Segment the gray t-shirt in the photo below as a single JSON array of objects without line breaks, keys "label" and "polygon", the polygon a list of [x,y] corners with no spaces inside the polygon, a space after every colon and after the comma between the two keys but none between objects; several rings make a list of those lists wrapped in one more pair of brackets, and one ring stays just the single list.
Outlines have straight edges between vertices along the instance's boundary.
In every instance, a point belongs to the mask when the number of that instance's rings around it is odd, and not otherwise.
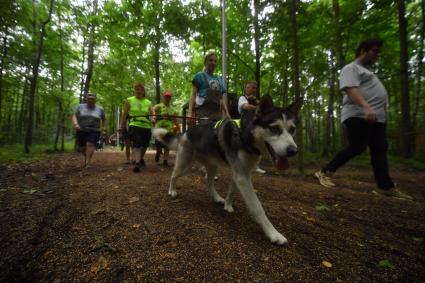
[{"label": "gray t-shirt", "polygon": [[105,113],[102,107],[98,106],[93,107],[95,108],[91,108],[86,104],[81,104],[77,106],[75,113],[81,131],[94,131],[99,132],[101,131],[100,126],[100,122],[101,120],[105,120]]},{"label": "gray t-shirt", "polygon": [[388,97],[386,89],[374,73],[356,62],[353,62],[343,67],[340,76],[340,89],[343,94],[343,99],[341,115],[341,121],[343,122],[347,119],[352,117],[365,118],[365,114],[362,108],[353,102],[346,93],[345,88],[357,87],[364,98],[372,109],[376,112],[377,118],[377,122],[385,123],[387,119],[387,111]]}]

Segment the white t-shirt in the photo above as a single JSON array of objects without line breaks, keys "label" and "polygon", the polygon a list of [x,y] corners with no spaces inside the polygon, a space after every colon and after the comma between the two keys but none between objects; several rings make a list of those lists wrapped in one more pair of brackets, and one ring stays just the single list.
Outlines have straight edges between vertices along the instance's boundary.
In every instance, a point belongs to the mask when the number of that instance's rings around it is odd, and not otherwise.
[{"label": "white t-shirt", "polygon": [[238,103],[238,110],[239,114],[242,114],[242,106],[247,103],[249,103],[245,95],[243,95],[239,98]]}]

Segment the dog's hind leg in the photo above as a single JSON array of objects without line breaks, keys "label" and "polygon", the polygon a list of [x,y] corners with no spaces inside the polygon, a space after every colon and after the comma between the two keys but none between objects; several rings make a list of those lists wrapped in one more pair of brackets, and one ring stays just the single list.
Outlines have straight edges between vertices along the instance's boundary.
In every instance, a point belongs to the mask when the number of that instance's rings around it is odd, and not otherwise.
[{"label": "dog's hind leg", "polygon": [[168,195],[169,195],[173,198],[177,197],[176,184],[176,180],[180,177],[186,173],[191,166],[193,159],[193,151],[187,147],[183,146],[179,146],[177,150],[175,166],[174,166],[172,174],[168,191]]},{"label": "dog's hind leg", "polygon": [[270,221],[267,217],[263,208],[256,194],[252,185],[251,180],[250,172],[246,173],[234,172],[236,184],[250,212],[257,223],[259,223],[264,232],[271,242],[277,244],[281,245],[287,243],[287,239],[280,233],[276,230]]},{"label": "dog's hind leg", "polygon": [[217,171],[217,167],[216,165],[212,165],[206,164],[205,167],[207,171],[207,186],[210,194],[213,198],[214,202],[224,204],[224,199],[219,195],[215,189],[214,182],[214,178],[216,175]]},{"label": "dog's hind leg", "polygon": [[237,187],[236,184],[232,178],[231,184],[230,182],[229,188],[225,201],[224,210],[225,210],[230,213],[234,212],[233,205],[233,196],[234,192]]}]

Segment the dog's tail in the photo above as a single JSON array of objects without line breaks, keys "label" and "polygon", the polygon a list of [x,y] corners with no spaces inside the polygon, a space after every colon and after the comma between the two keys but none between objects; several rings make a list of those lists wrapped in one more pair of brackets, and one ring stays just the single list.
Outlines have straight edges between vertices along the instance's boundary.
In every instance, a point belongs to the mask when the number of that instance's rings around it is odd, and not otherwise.
[{"label": "dog's tail", "polygon": [[152,132],[153,136],[158,140],[165,145],[171,150],[176,150],[179,142],[179,136],[163,128],[154,128]]}]

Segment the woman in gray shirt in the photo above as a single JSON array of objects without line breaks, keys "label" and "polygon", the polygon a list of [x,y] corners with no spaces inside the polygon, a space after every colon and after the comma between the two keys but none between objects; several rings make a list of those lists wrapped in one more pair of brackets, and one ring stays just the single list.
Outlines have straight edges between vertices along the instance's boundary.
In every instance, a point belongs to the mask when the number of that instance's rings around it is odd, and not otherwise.
[{"label": "woman in gray shirt", "polygon": [[76,129],[76,137],[78,142],[79,150],[84,156],[84,167],[88,167],[94,152],[95,146],[99,140],[101,132],[106,132],[105,128],[106,124],[105,113],[102,107],[96,105],[96,94],[92,93],[88,93],[86,100],[87,103],[78,105],[76,110],[72,117],[72,121],[75,129]]}]

